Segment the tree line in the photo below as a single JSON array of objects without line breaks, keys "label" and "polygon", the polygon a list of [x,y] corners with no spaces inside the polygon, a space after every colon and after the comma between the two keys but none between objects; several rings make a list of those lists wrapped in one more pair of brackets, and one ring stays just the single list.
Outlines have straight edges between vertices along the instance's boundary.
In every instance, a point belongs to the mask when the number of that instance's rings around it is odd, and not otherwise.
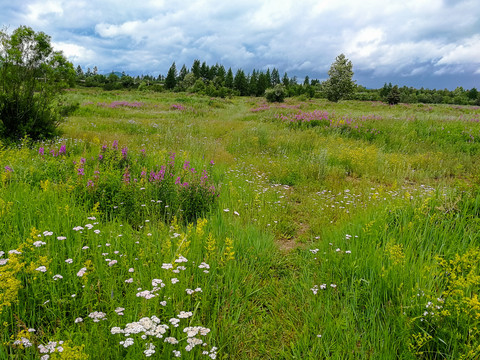
[{"label": "tree line", "polygon": [[[76,72],[77,85],[89,87],[101,87],[107,90],[132,89],[158,91],[168,91],[198,93],[214,97],[243,96],[265,96],[268,89],[274,89],[278,84],[283,88],[283,97],[330,98],[328,88],[339,86],[338,82],[331,83],[331,79],[336,79],[334,74],[330,74],[329,80],[321,81],[306,76],[302,81],[295,76],[289,77],[286,72],[281,76],[279,70],[267,68],[266,71],[254,69],[249,74],[240,68],[235,71],[220,64],[211,65],[196,59],[189,69],[184,63],[178,71],[175,61],[170,67],[166,75],[160,75],[156,77],[149,75],[144,75],[133,77],[123,73],[113,72],[106,75],[99,74],[97,68],[88,69],[84,72],[81,66],[77,66]],[[480,105],[480,94],[476,88],[468,89],[459,86],[454,90],[443,89],[443,90],[407,87],[389,84],[385,83],[383,87],[378,89],[368,89],[355,83],[351,78],[353,72],[350,65],[350,74],[347,70],[347,79],[343,80],[350,88],[336,100],[347,99],[366,101],[380,101],[392,104],[403,103],[409,103],[473,105]],[[333,64],[344,70],[348,65],[348,59],[341,57]]]}]

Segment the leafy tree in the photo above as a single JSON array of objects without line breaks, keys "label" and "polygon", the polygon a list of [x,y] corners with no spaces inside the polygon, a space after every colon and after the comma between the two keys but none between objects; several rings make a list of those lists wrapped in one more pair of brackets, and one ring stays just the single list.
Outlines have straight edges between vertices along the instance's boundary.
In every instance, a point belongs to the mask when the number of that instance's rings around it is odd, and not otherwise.
[{"label": "leafy tree", "polygon": [[174,89],[176,84],[177,72],[175,62],[173,62],[173,63],[169,69],[165,80],[165,88],[169,90],[173,90]]},{"label": "leafy tree", "polygon": [[346,58],[344,54],[340,54],[332,64],[328,72],[329,78],[325,81],[324,86],[325,92],[328,100],[335,102],[337,102],[342,99],[347,99],[353,95],[355,88],[355,83],[352,79],[353,76],[352,63]]},{"label": "leafy tree", "polygon": [[76,73],[72,64],[59,52],[54,51],[50,42],[50,37],[42,32],[36,32],[27,26],[21,26],[9,34],[5,31],[0,31],[0,137],[15,141],[29,135],[33,140],[51,138],[57,134],[56,128],[62,119],[63,110],[58,106],[58,96],[63,88],[73,86],[75,82]]}]

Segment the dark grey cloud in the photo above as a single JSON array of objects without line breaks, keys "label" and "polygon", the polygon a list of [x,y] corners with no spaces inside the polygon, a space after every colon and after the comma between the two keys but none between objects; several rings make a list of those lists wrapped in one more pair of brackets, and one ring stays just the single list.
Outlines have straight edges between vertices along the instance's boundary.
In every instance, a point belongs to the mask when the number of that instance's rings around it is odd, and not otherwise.
[{"label": "dark grey cloud", "polygon": [[197,58],[210,64],[219,63],[235,69],[240,67],[247,71],[276,67],[300,78],[308,74],[312,78],[325,79],[328,68],[338,54],[343,53],[352,61],[358,82],[371,87],[379,87],[390,81],[400,84],[435,87],[480,87],[480,8],[477,0],[396,0],[387,2],[378,0],[306,0],[302,1],[284,0],[245,1],[189,0],[175,2],[155,0],[132,1],[127,0],[22,0],[21,4],[0,0],[0,22],[13,28],[23,24],[51,35],[53,43],[67,55],[71,61],[84,67],[97,66],[103,72],[118,70],[136,74],[165,74],[173,61],[179,66],[184,63],[188,66]]}]

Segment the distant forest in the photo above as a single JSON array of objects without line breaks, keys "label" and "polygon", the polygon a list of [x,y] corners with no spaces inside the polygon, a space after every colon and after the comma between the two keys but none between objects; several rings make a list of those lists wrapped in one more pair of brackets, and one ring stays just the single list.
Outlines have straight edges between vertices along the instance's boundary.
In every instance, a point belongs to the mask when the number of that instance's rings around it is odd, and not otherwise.
[{"label": "distant forest", "polygon": [[[227,69],[222,65],[217,64],[210,66],[199,60],[195,60],[189,69],[184,65],[178,70],[176,64],[172,64],[166,76],[160,75],[156,77],[145,75],[133,77],[125,73],[113,72],[107,75],[98,74],[97,68],[83,70],[79,64],[76,69],[76,79],[78,85],[88,87],[100,87],[106,90],[133,89],[155,91],[159,92],[164,91],[185,92],[204,94],[212,97],[247,96],[264,96],[266,90],[274,87],[279,84],[284,85],[286,97],[326,98],[322,82],[307,76],[302,80],[289,76],[286,72],[281,76],[277,69],[262,71],[253,69],[251,73],[246,74],[244,70],[239,69],[234,73],[231,68]],[[353,100],[390,102],[389,97],[394,91],[400,103],[408,103],[472,105],[480,105],[480,94],[476,88],[466,89],[459,87],[452,91],[445,89],[441,90],[407,87],[399,87],[389,83],[378,89],[368,89],[358,84],[351,98]]]}]

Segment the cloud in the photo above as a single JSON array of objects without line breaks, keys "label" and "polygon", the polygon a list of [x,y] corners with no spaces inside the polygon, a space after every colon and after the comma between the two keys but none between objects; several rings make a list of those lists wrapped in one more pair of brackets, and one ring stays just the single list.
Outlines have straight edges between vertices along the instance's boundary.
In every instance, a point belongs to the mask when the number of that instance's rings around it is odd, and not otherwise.
[{"label": "cloud", "polygon": [[440,60],[436,63],[439,65],[464,64],[480,63],[480,35],[475,35],[470,38],[463,40],[459,43],[452,45],[452,49],[444,53]]},{"label": "cloud", "polygon": [[248,73],[253,69],[277,68],[280,72],[288,71],[290,75],[324,78],[330,65],[338,54],[343,53],[353,62],[355,72],[383,80],[389,77],[413,78],[431,76],[438,80],[442,77],[462,72],[466,75],[477,76],[480,65],[480,8],[477,0],[394,0],[386,2],[382,0],[276,0],[231,2],[222,0],[185,0],[173,2],[164,0],[146,0],[134,2],[130,0],[22,0],[21,3],[13,1],[0,10],[0,22],[14,27],[24,24],[51,35],[53,41],[76,64],[91,67],[95,65],[108,72],[112,69],[148,73],[165,73],[174,60],[179,67],[183,62],[188,66],[197,58],[210,64],[221,63],[227,67],[242,68]]}]

